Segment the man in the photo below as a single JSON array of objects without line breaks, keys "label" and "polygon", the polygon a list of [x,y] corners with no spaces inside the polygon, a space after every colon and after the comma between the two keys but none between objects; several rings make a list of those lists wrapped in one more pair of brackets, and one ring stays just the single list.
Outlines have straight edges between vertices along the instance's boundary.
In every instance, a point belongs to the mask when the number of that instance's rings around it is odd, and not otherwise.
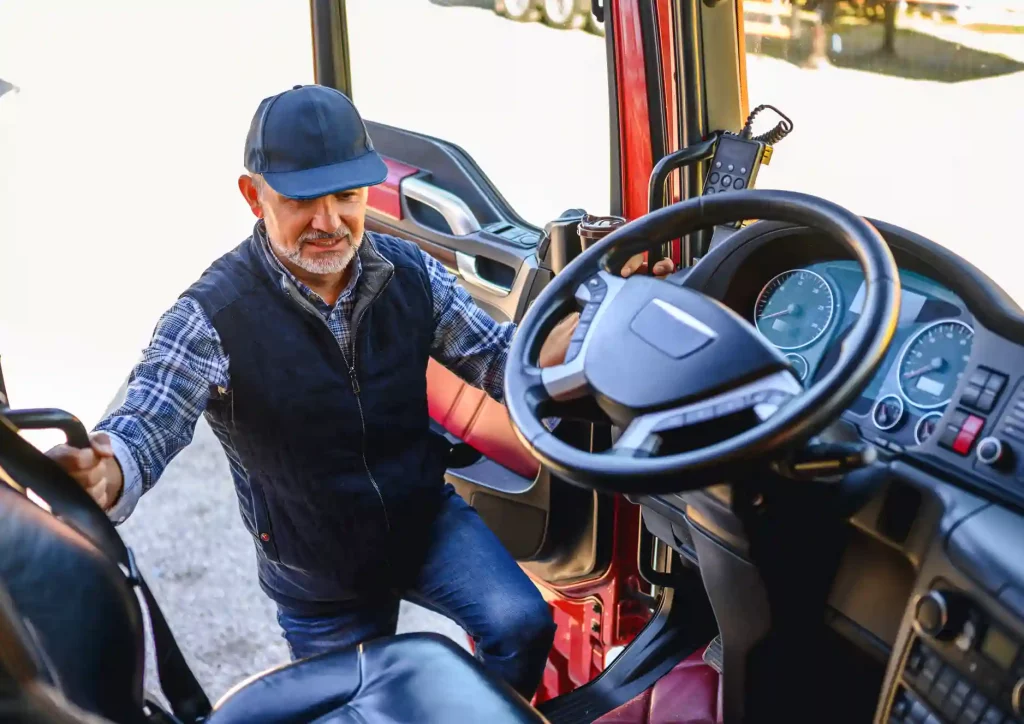
[{"label": "man", "polygon": [[[351,101],[336,90],[314,85],[297,87],[262,101],[249,128],[239,189],[257,219],[252,236],[215,262],[161,318],[141,362],[133,369],[124,403],[97,426],[91,451],[57,447],[48,453],[77,479],[118,524],[123,521],[177,453],[190,443],[199,414],[205,415],[227,455],[244,523],[255,541],[260,585],[278,607],[278,620],[294,659],[394,633],[401,597],[448,615],[475,638],[480,660],[529,699],[538,685],[556,628],[543,597],[479,517],[443,480],[447,442],[429,430],[425,370],[430,356],[500,402],[507,350],[516,327],[495,322],[476,306],[451,273],[409,241],[363,231],[369,186],[383,182],[387,171]],[[562,361],[576,320],[570,317],[545,341],[541,365]],[[623,273],[634,273],[642,262],[637,256]],[[671,272],[671,262],[663,260],[655,271]]]}]

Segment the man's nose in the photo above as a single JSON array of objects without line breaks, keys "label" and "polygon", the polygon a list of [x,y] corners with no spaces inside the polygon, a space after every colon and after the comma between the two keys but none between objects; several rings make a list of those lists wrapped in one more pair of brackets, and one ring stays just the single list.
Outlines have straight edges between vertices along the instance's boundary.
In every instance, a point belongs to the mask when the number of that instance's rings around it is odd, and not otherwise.
[{"label": "man's nose", "polygon": [[330,233],[334,233],[341,225],[342,220],[339,207],[336,200],[333,196],[327,196],[318,199],[311,224],[312,227],[319,231]]}]

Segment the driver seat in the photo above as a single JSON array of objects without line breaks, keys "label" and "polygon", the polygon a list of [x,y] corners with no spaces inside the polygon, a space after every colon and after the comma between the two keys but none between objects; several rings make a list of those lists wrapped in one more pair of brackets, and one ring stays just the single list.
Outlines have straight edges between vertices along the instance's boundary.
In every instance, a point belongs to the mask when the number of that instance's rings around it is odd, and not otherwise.
[{"label": "driver seat", "polygon": [[[143,686],[145,633],[140,602],[119,568],[81,534],[8,486],[0,484],[0,645],[0,720],[14,722],[137,723],[168,720],[149,717]],[[332,722],[487,722],[491,724],[534,724],[548,721],[506,684],[489,674],[463,650],[441,635],[421,633],[400,635],[282,665],[239,684],[216,704],[206,724]]]}]

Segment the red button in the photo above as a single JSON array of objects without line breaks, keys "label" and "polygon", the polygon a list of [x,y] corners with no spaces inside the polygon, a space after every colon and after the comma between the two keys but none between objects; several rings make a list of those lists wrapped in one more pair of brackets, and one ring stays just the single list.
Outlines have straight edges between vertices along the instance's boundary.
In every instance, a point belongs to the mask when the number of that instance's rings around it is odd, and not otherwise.
[{"label": "red button", "polygon": [[976,436],[963,431],[958,434],[953,446],[953,450],[957,453],[963,456],[967,456]]},{"label": "red button", "polygon": [[953,450],[960,455],[966,456],[969,452],[973,443],[983,427],[984,423],[984,419],[974,415],[969,415],[961,427],[953,446]]},{"label": "red button", "polygon": [[963,424],[960,431],[968,433],[972,436],[972,439],[980,432],[984,424],[984,419],[974,415],[969,415],[967,419]]}]

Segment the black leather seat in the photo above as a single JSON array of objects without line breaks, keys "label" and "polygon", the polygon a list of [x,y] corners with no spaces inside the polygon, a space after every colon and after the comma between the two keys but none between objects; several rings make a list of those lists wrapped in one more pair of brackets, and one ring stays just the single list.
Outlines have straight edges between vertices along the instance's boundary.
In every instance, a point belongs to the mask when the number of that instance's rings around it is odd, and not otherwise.
[{"label": "black leather seat", "polygon": [[431,633],[415,633],[377,640],[335,653],[324,654],[277,668],[237,686],[216,705],[208,724],[322,722],[362,724],[370,722],[481,722],[543,722],[547,721],[510,688],[490,677],[467,653],[445,637]]},{"label": "black leather seat", "polygon": [[[145,637],[140,603],[117,566],[83,536],[0,481],[0,595],[0,638],[7,655],[0,653],[0,710],[4,721],[96,723],[95,715],[119,724],[145,722],[143,686]],[[395,722],[517,724],[547,721],[507,685],[488,674],[467,653],[446,638],[433,634],[407,634],[281,666],[240,684],[216,705],[208,724],[329,722],[369,724]],[[59,716],[54,713],[52,695],[40,698],[41,690],[67,699]]]}]

